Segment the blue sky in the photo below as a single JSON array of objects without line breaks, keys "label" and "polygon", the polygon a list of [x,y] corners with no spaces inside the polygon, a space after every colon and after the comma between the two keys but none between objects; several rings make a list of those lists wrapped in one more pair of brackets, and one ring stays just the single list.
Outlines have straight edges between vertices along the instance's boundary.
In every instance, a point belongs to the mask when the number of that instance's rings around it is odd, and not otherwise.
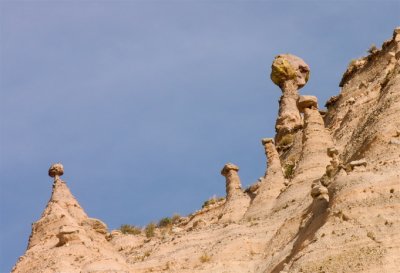
[{"label": "blue sky", "polygon": [[0,272],[9,272],[18,257],[24,253],[33,222],[38,220],[50,196],[52,180],[47,176],[48,167],[55,162],[63,162],[65,169],[64,179],[89,216],[104,220],[112,230],[125,223],[143,225],[174,213],[187,214],[199,208],[205,200],[214,195],[225,196],[225,186],[220,171],[225,163],[232,162],[240,166],[240,175],[244,186],[250,185],[265,172],[265,158],[260,138],[273,137],[280,90],[269,80],[270,66],[274,56],[280,53],[293,53],[303,58],[311,67],[310,81],[300,93],[317,95],[322,107],[326,100],[340,91],[338,84],[350,60],[364,55],[371,44],[381,45],[383,41],[391,37],[393,29],[400,24],[400,1],[142,1],[0,1],[0,267]]}]

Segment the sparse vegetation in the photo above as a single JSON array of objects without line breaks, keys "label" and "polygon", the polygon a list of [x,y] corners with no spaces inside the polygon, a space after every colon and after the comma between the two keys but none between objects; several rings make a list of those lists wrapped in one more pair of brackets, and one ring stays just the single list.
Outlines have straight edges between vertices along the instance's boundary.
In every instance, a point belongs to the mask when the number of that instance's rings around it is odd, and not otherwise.
[{"label": "sparse vegetation", "polygon": [[284,136],[280,139],[280,140],[278,144],[278,146],[287,146],[293,143],[294,139],[294,136],[292,134],[288,134]]},{"label": "sparse vegetation", "polygon": [[183,217],[178,214],[174,214],[171,219],[172,220],[172,224],[177,224],[182,218]]},{"label": "sparse vegetation", "polygon": [[201,257],[200,255],[200,262],[203,263],[209,262],[211,259],[211,258],[208,254],[204,253]]},{"label": "sparse vegetation", "polygon": [[144,261],[145,259],[151,255],[151,251],[149,250],[145,252],[144,253],[144,254],[140,256],[136,257],[136,260]]},{"label": "sparse vegetation", "polygon": [[367,52],[371,54],[375,53],[379,50],[378,49],[375,44],[372,44],[368,50]]},{"label": "sparse vegetation", "polygon": [[123,224],[125,225],[121,225],[120,230],[123,234],[129,234],[136,235],[141,234],[142,230],[140,228],[133,225]]},{"label": "sparse vegetation", "polygon": [[215,198],[211,198],[207,200],[203,203],[202,208],[204,208],[216,203],[217,202]]},{"label": "sparse vegetation", "polygon": [[218,198],[214,196],[215,197],[212,197],[204,202],[202,206],[202,208],[204,208],[214,204],[218,202],[220,202],[226,199],[224,197],[220,197]]},{"label": "sparse vegetation", "polygon": [[351,67],[355,66],[357,62],[357,59],[352,59],[349,63],[349,65],[347,66]]},{"label": "sparse vegetation", "polygon": [[288,179],[292,178],[294,174],[295,164],[294,162],[290,161],[288,161],[284,166],[284,176],[287,180]]},{"label": "sparse vegetation", "polygon": [[168,217],[164,217],[166,218],[163,218],[159,221],[158,226],[159,227],[167,227],[172,225],[172,219]]},{"label": "sparse vegetation", "polygon": [[145,234],[147,238],[150,238],[155,236],[155,231],[156,225],[152,222],[148,224],[145,228]]},{"label": "sparse vegetation", "polygon": [[376,241],[376,239],[374,233],[370,231],[367,232],[367,237],[368,237],[372,240]]}]

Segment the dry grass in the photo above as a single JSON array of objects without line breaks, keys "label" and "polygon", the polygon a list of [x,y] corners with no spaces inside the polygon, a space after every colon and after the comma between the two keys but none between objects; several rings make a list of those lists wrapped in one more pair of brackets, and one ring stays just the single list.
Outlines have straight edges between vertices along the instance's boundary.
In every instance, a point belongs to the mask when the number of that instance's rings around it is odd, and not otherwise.
[{"label": "dry grass", "polygon": [[284,136],[280,139],[280,140],[278,144],[278,146],[286,146],[292,144],[294,140],[294,136],[292,134],[288,134]]},{"label": "dry grass", "polygon": [[153,223],[149,223],[145,228],[145,234],[147,238],[150,238],[155,236],[155,231],[156,225]]},{"label": "dry grass", "polygon": [[125,225],[121,225],[120,230],[123,234],[129,234],[136,235],[141,234],[142,230],[140,228],[133,225],[123,224]]},{"label": "dry grass", "polygon": [[203,263],[209,262],[211,259],[211,258],[208,254],[204,253],[201,257],[200,255],[200,262]]}]

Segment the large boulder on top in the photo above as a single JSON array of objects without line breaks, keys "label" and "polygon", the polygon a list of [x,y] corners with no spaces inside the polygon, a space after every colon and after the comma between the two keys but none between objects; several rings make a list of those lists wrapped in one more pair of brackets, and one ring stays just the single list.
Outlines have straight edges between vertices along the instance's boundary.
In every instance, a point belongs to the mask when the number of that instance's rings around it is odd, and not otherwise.
[{"label": "large boulder on top", "polygon": [[275,84],[282,88],[284,83],[287,81],[293,81],[297,86],[299,88],[303,87],[307,82],[309,78],[310,70],[308,65],[300,58],[294,55],[290,54],[281,54],[276,56],[272,64],[271,79]]}]

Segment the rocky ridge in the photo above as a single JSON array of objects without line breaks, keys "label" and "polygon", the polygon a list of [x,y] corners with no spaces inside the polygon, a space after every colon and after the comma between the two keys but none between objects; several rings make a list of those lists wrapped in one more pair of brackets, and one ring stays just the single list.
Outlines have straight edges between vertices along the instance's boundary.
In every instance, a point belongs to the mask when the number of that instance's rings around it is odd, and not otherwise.
[{"label": "rocky ridge", "polygon": [[63,173],[63,166],[57,163],[50,168],[49,175],[54,178],[52,195],[40,219],[32,225],[32,232],[25,255],[19,259],[12,273],[38,272],[98,273],[123,272],[219,272],[311,273],[366,272],[399,272],[400,260],[400,119],[400,28],[396,28],[392,39],[383,43],[381,50],[372,50],[368,56],[351,62],[341,81],[341,93],[327,100],[327,112],[319,110],[317,98],[313,96],[300,96],[297,91],[307,83],[310,69],[301,58],[288,54],[278,55],[273,63],[271,78],[282,90],[275,138],[262,139],[268,165],[264,177],[247,189],[242,189],[239,174],[239,167],[231,163],[226,164],[221,172],[226,181],[227,198],[213,201],[202,209],[165,226],[156,228],[152,236],[124,234],[117,230],[109,232],[106,225],[98,219],[89,218],[60,178]]}]

